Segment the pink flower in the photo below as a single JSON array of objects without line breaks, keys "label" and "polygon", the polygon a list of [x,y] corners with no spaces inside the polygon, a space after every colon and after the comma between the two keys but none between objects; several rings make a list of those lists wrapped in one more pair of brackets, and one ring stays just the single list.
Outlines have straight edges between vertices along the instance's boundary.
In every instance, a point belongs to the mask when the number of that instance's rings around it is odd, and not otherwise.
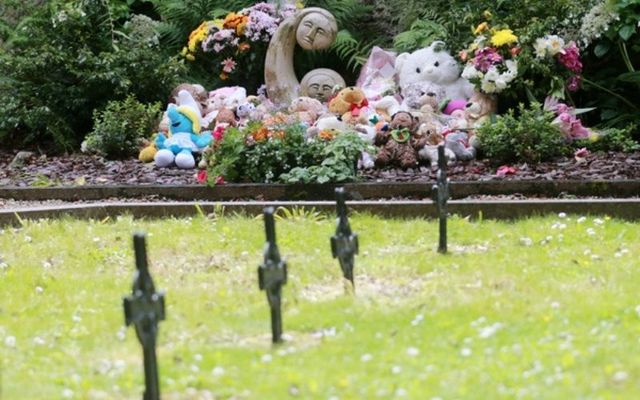
[{"label": "pink flower", "polygon": [[475,56],[473,60],[473,64],[476,69],[484,73],[486,73],[492,65],[495,65],[501,63],[503,59],[501,55],[494,49],[489,47],[484,48],[476,51]]},{"label": "pink flower", "polygon": [[236,63],[231,57],[227,58],[223,61],[222,60],[221,65],[223,65],[223,72],[228,73],[232,73],[236,66]]},{"label": "pink flower", "polygon": [[222,176],[218,176],[219,177],[216,177],[215,182],[216,186],[218,184],[225,184],[225,181],[223,177]]},{"label": "pink flower", "polygon": [[575,151],[574,156],[574,157],[579,158],[583,158],[587,157],[590,153],[587,149],[583,147]]},{"label": "pink flower", "polygon": [[570,112],[561,112],[552,123],[559,125],[559,128],[564,135],[567,140],[571,141],[576,139],[587,138],[589,137],[589,130],[583,126],[579,118],[578,118]]},{"label": "pink flower", "polygon": [[503,165],[498,168],[496,172],[496,176],[504,177],[504,176],[516,174],[517,173],[517,169],[513,167],[507,165]]},{"label": "pink flower", "polygon": [[213,137],[216,142],[222,140],[223,137],[225,132],[226,126],[222,124],[220,124],[216,126],[212,134]]},{"label": "pink flower", "polygon": [[578,90],[579,89],[581,84],[582,78],[580,75],[575,75],[570,77],[567,81],[567,88],[570,92],[574,92]]},{"label": "pink flower", "polygon": [[198,183],[206,183],[207,181],[207,170],[199,170],[196,177]]},{"label": "pink flower", "polygon": [[225,47],[224,45],[219,43],[215,43],[213,47],[213,50],[217,53],[218,53],[224,49]]},{"label": "pink flower", "polygon": [[558,60],[561,64],[571,71],[577,74],[582,73],[582,64],[580,60],[580,56],[578,47],[576,46],[575,42],[571,41],[568,46],[565,47],[562,52],[557,54]]}]

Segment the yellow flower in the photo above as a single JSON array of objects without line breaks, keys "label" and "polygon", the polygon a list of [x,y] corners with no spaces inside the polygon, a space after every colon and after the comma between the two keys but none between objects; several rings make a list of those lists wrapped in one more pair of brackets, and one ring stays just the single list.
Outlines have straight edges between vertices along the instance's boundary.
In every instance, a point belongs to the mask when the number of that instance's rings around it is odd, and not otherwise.
[{"label": "yellow flower", "polygon": [[190,54],[188,54],[185,56],[188,61],[194,61],[195,59],[194,55]]},{"label": "yellow flower", "polygon": [[485,10],[483,13],[483,17],[488,20],[490,20],[492,18],[492,14],[489,10]]},{"label": "yellow flower", "polygon": [[245,16],[237,25],[236,28],[236,33],[239,37],[240,36],[244,35],[244,33],[246,26],[248,22],[248,17]]},{"label": "yellow flower", "polygon": [[483,22],[477,26],[474,31],[474,35],[477,35],[485,31],[489,28],[489,26],[487,22]]},{"label": "yellow flower", "polygon": [[304,2],[301,0],[297,0],[295,4],[296,9],[302,9],[306,6],[304,6]]},{"label": "yellow flower", "polygon": [[223,19],[216,19],[213,21],[213,25],[217,27],[219,29],[223,29],[224,21]]},{"label": "yellow flower", "polygon": [[518,37],[514,35],[512,29],[502,29],[504,30],[495,31],[492,36],[490,41],[492,45],[498,47],[509,44],[517,42]]}]

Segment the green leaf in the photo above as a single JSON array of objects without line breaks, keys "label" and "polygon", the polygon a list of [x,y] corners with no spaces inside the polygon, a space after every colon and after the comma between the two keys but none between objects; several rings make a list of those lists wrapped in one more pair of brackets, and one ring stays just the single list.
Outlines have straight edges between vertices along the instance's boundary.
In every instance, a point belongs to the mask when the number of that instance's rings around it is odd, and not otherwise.
[{"label": "green leaf", "polygon": [[594,49],[594,53],[596,57],[600,58],[607,54],[611,46],[610,42],[607,41],[605,42],[598,43]]},{"label": "green leaf", "polygon": [[618,76],[617,79],[624,82],[640,83],[640,71],[632,71],[634,72],[630,72],[624,73]]},{"label": "green leaf", "polygon": [[619,36],[625,41],[627,41],[635,32],[635,26],[633,25],[624,25],[618,32]]},{"label": "green leaf", "polygon": [[598,107],[590,107],[588,108],[576,108],[574,111],[575,115],[578,115],[595,110]]}]

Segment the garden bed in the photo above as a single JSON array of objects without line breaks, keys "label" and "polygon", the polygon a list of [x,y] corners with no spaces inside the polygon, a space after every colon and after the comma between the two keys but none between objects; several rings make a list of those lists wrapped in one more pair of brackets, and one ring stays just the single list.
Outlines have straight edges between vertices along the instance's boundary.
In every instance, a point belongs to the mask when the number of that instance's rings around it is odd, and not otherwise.
[{"label": "garden bed", "polygon": [[[182,170],[174,168],[159,169],[150,164],[145,164],[133,159],[118,161],[107,161],[100,157],[77,154],[66,156],[53,156],[35,155],[26,159],[22,166],[10,166],[16,153],[2,152],[0,156],[0,186],[32,187],[101,185],[101,186],[124,185],[174,185],[197,184],[196,170]],[[514,165],[515,173],[499,177],[487,159],[456,163],[448,170],[448,175],[452,181],[499,181],[532,180],[552,181],[565,180],[617,180],[640,179],[640,151],[630,153],[595,153],[588,155],[582,162],[571,158],[562,158],[552,162],[544,162],[536,165],[518,164]],[[360,171],[359,176],[363,181],[374,182],[412,182],[430,180],[435,180],[437,171],[425,166],[415,169],[409,169],[405,171],[398,169]]]}]

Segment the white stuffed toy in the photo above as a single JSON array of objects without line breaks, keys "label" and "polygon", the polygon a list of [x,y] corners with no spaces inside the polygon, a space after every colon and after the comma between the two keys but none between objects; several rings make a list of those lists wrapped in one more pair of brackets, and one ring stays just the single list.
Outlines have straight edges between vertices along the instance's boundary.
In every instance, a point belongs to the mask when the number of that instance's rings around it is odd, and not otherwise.
[{"label": "white stuffed toy", "polygon": [[430,82],[440,85],[445,89],[446,97],[451,100],[458,99],[468,99],[474,93],[474,86],[467,80],[460,76],[460,67],[454,58],[446,51],[444,42],[438,41],[432,43],[429,47],[418,50],[412,53],[402,53],[397,57],[395,67],[399,82],[400,88],[404,95],[405,88],[409,85],[420,82]]}]

